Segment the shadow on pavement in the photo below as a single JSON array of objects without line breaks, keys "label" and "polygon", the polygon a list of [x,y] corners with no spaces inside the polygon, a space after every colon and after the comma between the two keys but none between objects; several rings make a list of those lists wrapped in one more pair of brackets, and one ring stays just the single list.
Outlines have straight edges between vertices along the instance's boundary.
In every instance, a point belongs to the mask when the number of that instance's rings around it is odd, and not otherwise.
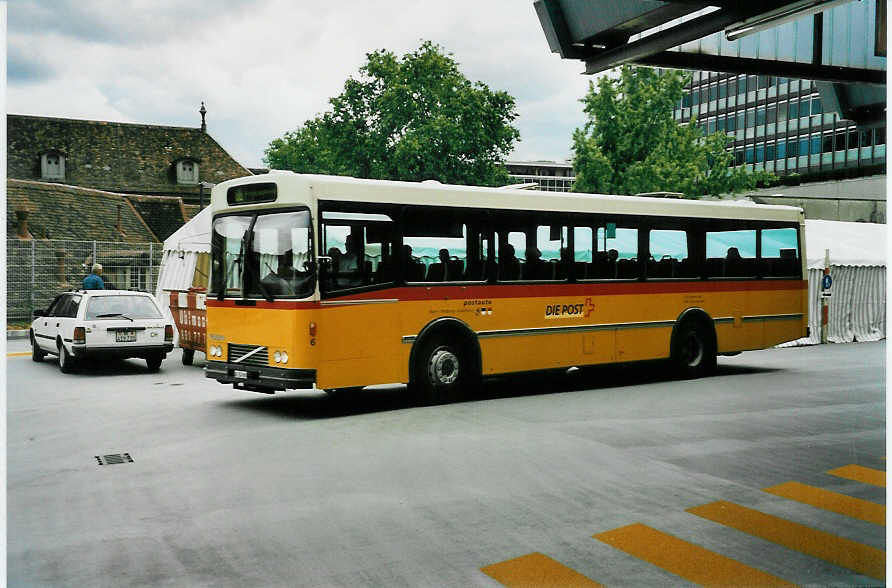
[{"label": "shadow on pavement", "polygon": [[[161,365],[161,372],[149,372],[145,360],[136,358],[130,359],[78,359],[73,372],[66,374],[66,377],[77,377],[90,378],[129,375],[156,375],[163,372],[170,359],[166,359]],[[56,356],[47,356],[42,362],[47,369],[59,370],[58,363]]]},{"label": "shadow on pavement", "polygon": [[[478,393],[466,402],[491,400],[586,390],[593,390],[676,381],[665,362],[639,362],[641,363],[590,367],[569,371],[538,372],[485,379]],[[390,386],[361,390],[347,397],[332,397],[320,391],[290,391],[268,396],[248,391],[247,398],[221,403],[223,407],[255,412],[284,419],[325,419],[413,408],[406,386]],[[745,375],[778,371],[777,369],[750,365],[724,365],[720,362],[714,377]]]}]

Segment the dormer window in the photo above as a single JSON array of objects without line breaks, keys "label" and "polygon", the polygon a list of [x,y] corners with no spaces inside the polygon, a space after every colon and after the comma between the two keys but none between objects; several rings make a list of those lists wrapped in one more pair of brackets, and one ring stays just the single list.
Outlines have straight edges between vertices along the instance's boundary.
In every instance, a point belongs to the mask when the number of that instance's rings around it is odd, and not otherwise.
[{"label": "dormer window", "polygon": [[65,156],[61,152],[55,151],[49,151],[41,155],[41,178],[45,180],[63,180],[65,177]]},{"label": "dormer window", "polygon": [[177,183],[187,185],[196,185],[199,181],[199,166],[196,161],[189,159],[184,159],[177,162],[176,171]]}]

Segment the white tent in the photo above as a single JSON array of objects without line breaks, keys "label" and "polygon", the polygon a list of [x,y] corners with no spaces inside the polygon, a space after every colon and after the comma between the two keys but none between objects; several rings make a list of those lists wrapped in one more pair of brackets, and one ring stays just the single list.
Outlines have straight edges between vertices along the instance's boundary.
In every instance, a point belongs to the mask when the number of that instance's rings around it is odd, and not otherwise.
[{"label": "white tent", "polygon": [[163,304],[167,298],[163,290],[187,290],[193,284],[193,278],[199,254],[206,254],[210,253],[211,229],[211,208],[203,209],[164,241],[161,264],[156,291],[156,296]]},{"label": "white tent", "polygon": [[825,249],[830,249],[831,265],[846,266],[886,266],[887,225],[883,224],[819,220],[806,220],[806,244],[808,252],[808,268],[824,268]]},{"label": "white tent", "polygon": [[806,220],[806,238],[809,290],[809,323],[811,335],[788,345],[820,344],[821,296],[825,251],[829,249],[832,284],[829,304],[828,341],[836,343],[885,339],[886,298],[887,225],[881,224],[818,220]]}]

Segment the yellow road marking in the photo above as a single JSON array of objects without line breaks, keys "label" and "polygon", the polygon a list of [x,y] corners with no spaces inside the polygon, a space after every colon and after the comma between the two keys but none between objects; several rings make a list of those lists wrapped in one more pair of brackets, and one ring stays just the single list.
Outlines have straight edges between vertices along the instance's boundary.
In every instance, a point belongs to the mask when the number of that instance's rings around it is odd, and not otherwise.
[{"label": "yellow road marking", "polygon": [[886,487],[886,472],[853,464],[834,469],[826,472],[828,474],[884,488]]},{"label": "yellow road marking", "polygon": [[481,568],[482,571],[500,583],[509,588],[604,588],[602,584],[597,583],[543,554],[535,552],[514,559],[508,560]]},{"label": "yellow road marking", "polygon": [[697,584],[716,587],[739,586],[755,587],[796,586],[787,581],[714,552],[642,524],[638,523],[595,535],[594,538]]},{"label": "yellow road marking", "polygon": [[766,492],[825,510],[855,518],[878,525],[885,526],[886,506],[876,503],[796,482],[789,482],[763,489]]},{"label": "yellow road marking", "polygon": [[13,357],[28,356],[32,354],[33,353],[29,351],[27,352],[11,352],[7,353],[7,357]]},{"label": "yellow road marking", "polygon": [[821,559],[881,580],[885,580],[885,551],[844,538],[732,503],[724,501],[719,501],[712,503],[687,509],[688,512],[775,543],[796,551]]}]

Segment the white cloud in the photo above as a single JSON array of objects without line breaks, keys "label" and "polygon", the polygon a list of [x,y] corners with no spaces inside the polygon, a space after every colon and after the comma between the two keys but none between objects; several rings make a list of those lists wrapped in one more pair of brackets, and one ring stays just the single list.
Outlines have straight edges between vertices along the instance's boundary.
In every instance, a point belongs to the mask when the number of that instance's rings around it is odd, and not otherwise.
[{"label": "white cloud", "polygon": [[247,166],[259,166],[267,143],[327,108],[327,99],[339,93],[347,76],[355,75],[370,50],[385,49],[401,55],[418,47],[422,39],[432,40],[454,54],[465,76],[516,97],[519,115],[515,123],[523,135],[513,158],[563,159],[569,156],[570,133],[584,122],[579,101],[591,77],[581,75],[581,62],[562,60],[550,51],[530,1],[470,2],[338,2],[310,5],[281,0],[185,5],[171,1],[116,3],[113,11],[105,1],[59,4],[65,23],[51,20],[43,3],[11,3],[8,42],[12,62],[6,106],[10,112],[198,127],[200,101],[207,104],[209,132],[237,159]]}]

